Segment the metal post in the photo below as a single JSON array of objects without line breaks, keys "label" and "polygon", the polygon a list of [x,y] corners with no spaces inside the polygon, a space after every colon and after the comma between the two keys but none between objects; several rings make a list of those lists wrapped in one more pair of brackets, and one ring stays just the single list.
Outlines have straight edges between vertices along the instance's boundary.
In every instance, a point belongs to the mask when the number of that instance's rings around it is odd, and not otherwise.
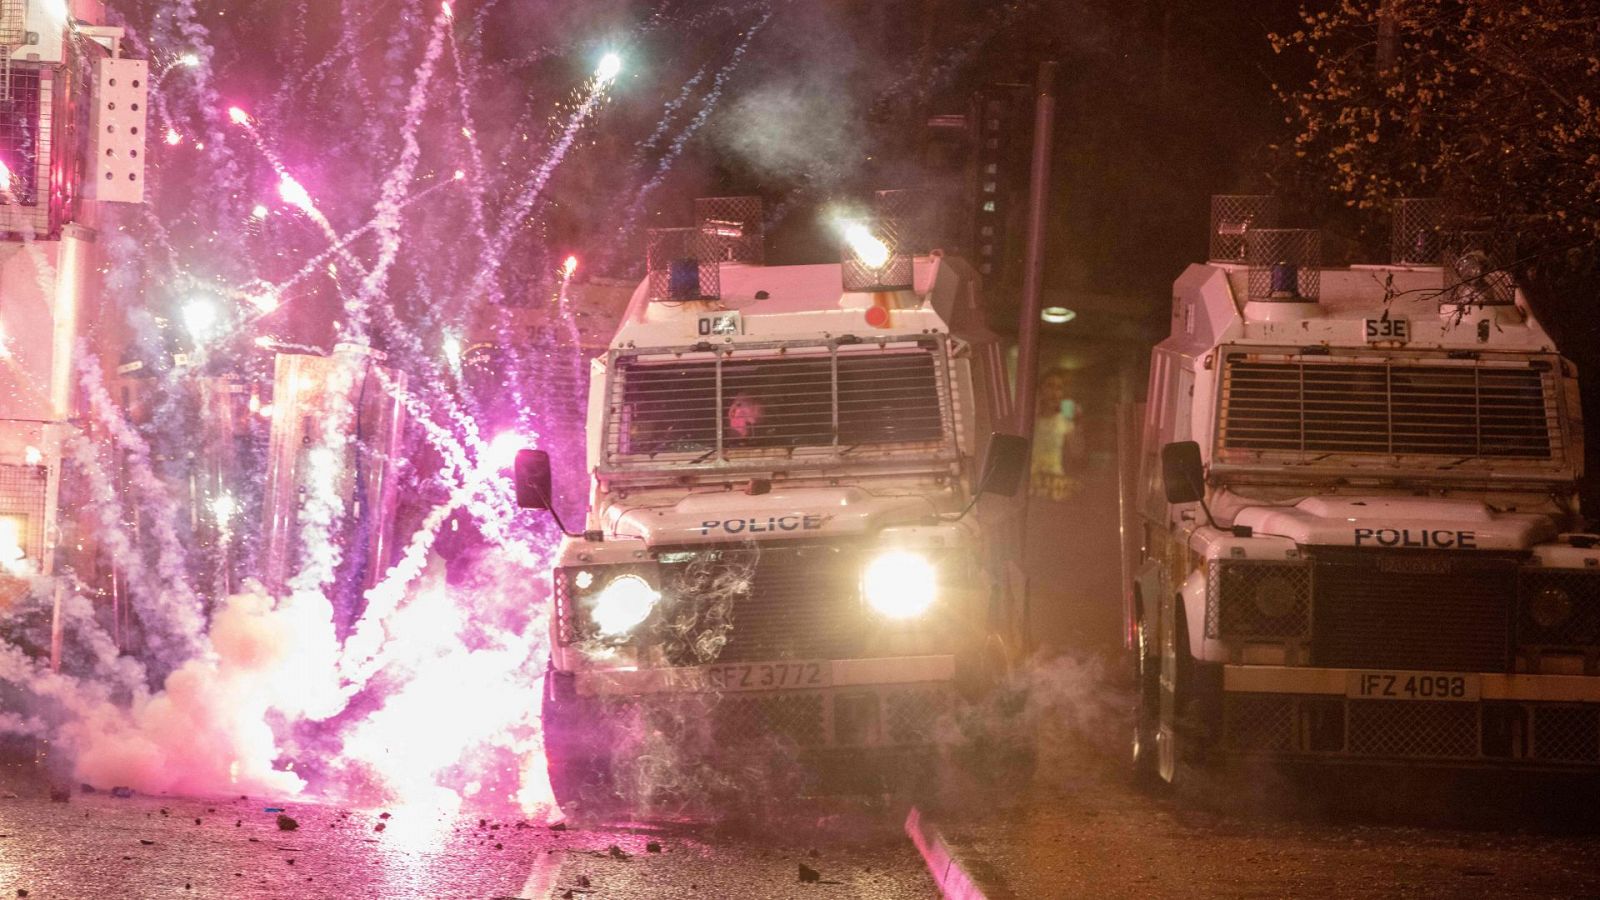
[{"label": "metal post", "polygon": [[1016,432],[1031,439],[1035,422],[1036,374],[1040,325],[1043,263],[1055,114],[1055,61],[1044,61],[1039,66],[1025,257],[1017,371]]}]

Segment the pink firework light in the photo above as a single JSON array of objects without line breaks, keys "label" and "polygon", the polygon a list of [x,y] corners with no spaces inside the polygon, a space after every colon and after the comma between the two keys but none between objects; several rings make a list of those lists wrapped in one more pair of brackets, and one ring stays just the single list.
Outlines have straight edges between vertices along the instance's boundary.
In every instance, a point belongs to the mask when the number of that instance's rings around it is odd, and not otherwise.
[{"label": "pink firework light", "polygon": [[578,269],[579,261],[576,255],[569,255],[565,260],[562,267],[562,274],[564,279],[570,279]]},{"label": "pink firework light", "polygon": [[0,192],[10,192],[12,184],[12,176],[11,171],[2,160],[0,163]]},{"label": "pink firework light", "polygon": [[496,472],[512,468],[519,450],[532,444],[529,440],[516,432],[504,432],[492,439],[488,446],[483,460],[489,468]]},{"label": "pink firework light", "polygon": [[314,203],[306,189],[291,175],[286,172],[280,175],[278,190],[280,198],[285,202],[304,212],[311,212],[314,208]]},{"label": "pink firework light", "polygon": [[239,106],[230,106],[227,111],[230,120],[236,125],[248,127],[252,121],[251,116]]}]

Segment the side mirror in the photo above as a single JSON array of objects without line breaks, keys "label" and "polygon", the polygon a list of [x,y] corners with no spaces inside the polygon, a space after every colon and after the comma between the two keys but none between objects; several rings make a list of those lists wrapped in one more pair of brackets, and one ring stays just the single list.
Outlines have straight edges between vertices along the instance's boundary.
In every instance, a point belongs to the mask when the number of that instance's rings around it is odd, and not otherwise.
[{"label": "side mirror", "polygon": [[1166,498],[1169,503],[1177,504],[1204,501],[1204,473],[1199,444],[1193,441],[1166,443],[1161,450],[1162,477]]},{"label": "side mirror", "polygon": [[514,480],[517,504],[520,508],[550,510],[552,502],[552,478],[549,454],[545,450],[523,449],[517,452],[514,464]]},{"label": "side mirror", "polygon": [[992,433],[988,442],[982,467],[978,492],[1012,496],[1017,494],[1030,461],[1030,442],[1022,436],[1002,433]]}]

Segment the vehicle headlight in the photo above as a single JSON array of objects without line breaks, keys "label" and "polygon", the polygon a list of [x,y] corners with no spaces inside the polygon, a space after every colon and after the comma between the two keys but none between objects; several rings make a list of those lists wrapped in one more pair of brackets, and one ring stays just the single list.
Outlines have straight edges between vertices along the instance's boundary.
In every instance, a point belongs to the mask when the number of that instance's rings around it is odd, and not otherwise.
[{"label": "vehicle headlight", "polygon": [[602,636],[618,637],[626,634],[639,625],[648,617],[660,598],[660,593],[644,578],[635,574],[622,574],[613,578],[596,594],[589,607],[589,616]]},{"label": "vehicle headlight", "polygon": [[1570,595],[1559,587],[1550,586],[1544,588],[1536,593],[1529,604],[1529,611],[1532,618],[1539,627],[1545,629],[1553,629],[1565,623],[1571,617],[1573,605]]},{"label": "vehicle headlight", "polygon": [[1252,593],[1253,604],[1262,617],[1269,619],[1277,619],[1296,613],[1300,602],[1300,588],[1293,580],[1279,575],[1269,575],[1260,579]]},{"label": "vehicle headlight", "polygon": [[865,569],[862,580],[863,597],[873,610],[889,619],[906,620],[915,618],[926,612],[936,600],[938,592],[937,573],[933,564],[923,555],[907,550],[890,550],[876,557]]}]

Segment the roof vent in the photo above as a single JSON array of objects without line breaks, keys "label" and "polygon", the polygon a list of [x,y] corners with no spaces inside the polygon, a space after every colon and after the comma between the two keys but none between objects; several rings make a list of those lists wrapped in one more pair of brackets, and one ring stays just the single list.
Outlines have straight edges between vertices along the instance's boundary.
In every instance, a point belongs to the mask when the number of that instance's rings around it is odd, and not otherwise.
[{"label": "roof vent", "polygon": [[711,243],[713,258],[721,262],[733,262],[760,265],[764,260],[764,221],[762,199],[757,196],[696,198],[695,203],[696,221]]},{"label": "roof vent", "polygon": [[681,302],[719,299],[720,295],[719,242],[699,227],[650,229],[647,234],[647,278],[650,302]]},{"label": "roof vent", "polygon": [[1316,302],[1320,292],[1321,256],[1320,232],[1314,229],[1274,229],[1250,227],[1245,236],[1245,260],[1248,266],[1248,300],[1254,302]]},{"label": "roof vent", "polygon": [[1433,266],[1438,264],[1442,250],[1442,235],[1446,212],[1444,201],[1438,198],[1403,198],[1395,201],[1392,227],[1390,261],[1395,266]]},{"label": "roof vent", "polygon": [[1442,246],[1443,306],[1454,307],[1489,306],[1508,306],[1514,303],[1515,286],[1510,267],[1515,257],[1515,238],[1507,232],[1487,230],[1454,230],[1443,233]]},{"label": "roof vent", "polygon": [[1208,260],[1215,262],[1244,262],[1246,255],[1246,233],[1253,229],[1275,227],[1278,221],[1279,205],[1276,197],[1269,195],[1212,195]]}]

